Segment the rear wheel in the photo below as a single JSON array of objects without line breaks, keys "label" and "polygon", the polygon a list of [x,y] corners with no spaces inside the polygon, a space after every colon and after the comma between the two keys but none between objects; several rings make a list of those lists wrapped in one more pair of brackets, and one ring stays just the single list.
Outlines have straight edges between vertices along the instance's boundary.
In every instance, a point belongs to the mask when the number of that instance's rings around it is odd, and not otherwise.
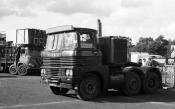
[{"label": "rear wheel", "polygon": [[16,75],[18,71],[17,72],[17,68],[15,64],[12,64],[9,68],[9,73],[13,75]]},{"label": "rear wheel", "polygon": [[52,86],[50,86],[50,88],[53,94],[54,93],[56,95],[65,95],[69,90],[70,89],[56,87]]},{"label": "rear wheel", "polygon": [[160,79],[158,75],[158,74],[155,73],[155,72],[152,72],[148,73],[148,74],[144,82],[143,83],[143,92],[147,94],[151,94],[157,92],[157,91],[159,88],[160,83]]},{"label": "rear wheel", "polygon": [[85,100],[90,100],[94,99],[100,95],[101,91],[101,85],[100,80],[96,75],[92,74],[88,74],[88,75],[84,77],[80,83],[76,92],[77,92],[78,99],[79,98]]},{"label": "rear wheel", "polygon": [[126,72],[125,78],[125,82],[122,88],[122,91],[125,95],[130,96],[135,95],[139,93],[141,88],[141,80],[138,74],[134,72],[128,72],[127,74]]},{"label": "rear wheel", "polygon": [[27,68],[24,64],[20,64],[22,65],[19,65],[18,70],[18,74],[22,76],[24,76],[28,74]]}]

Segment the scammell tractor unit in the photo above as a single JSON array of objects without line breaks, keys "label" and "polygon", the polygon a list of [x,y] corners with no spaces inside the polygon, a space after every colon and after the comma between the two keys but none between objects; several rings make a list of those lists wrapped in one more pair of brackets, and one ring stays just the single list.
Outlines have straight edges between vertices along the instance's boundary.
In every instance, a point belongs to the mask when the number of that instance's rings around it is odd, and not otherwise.
[{"label": "scammell tractor unit", "polygon": [[16,30],[16,49],[14,53],[14,57],[15,59],[13,63],[9,68],[9,73],[13,74],[14,75],[18,74],[23,76],[28,74],[34,71],[36,72],[40,72],[40,68],[42,64],[41,52],[44,48],[46,41],[46,32],[43,30],[36,29],[32,29],[26,28],[28,29],[20,29]]},{"label": "scammell tractor unit", "polygon": [[46,29],[47,38],[46,47],[42,53],[43,60],[43,64],[41,68],[41,74],[42,82],[48,84],[50,89],[54,94],[58,95],[62,95],[66,94],[70,90],[75,90],[77,97],[84,100],[91,100],[97,98],[100,94],[104,93],[109,89],[114,89],[122,91],[126,95],[135,95],[142,91],[142,92],[147,93],[155,93],[161,86],[161,75],[158,69],[153,67],[142,67],[135,63],[130,62],[129,42],[128,38],[124,37],[114,36],[102,37],[98,37],[101,35],[97,35],[97,30],[88,28],[79,28],[72,26],[62,26]]}]

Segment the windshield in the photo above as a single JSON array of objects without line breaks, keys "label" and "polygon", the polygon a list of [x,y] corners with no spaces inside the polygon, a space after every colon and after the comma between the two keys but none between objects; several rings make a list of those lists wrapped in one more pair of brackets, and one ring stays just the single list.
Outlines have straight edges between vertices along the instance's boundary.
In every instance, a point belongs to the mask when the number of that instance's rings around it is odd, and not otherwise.
[{"label": "windshield", "polygon": [[47,39],[46,50],[60,50],[65,49],[63,50],[68,49],[73,49],[77,47],[77,36],[76,32],[70,32],[66,33],[61,33],[50,35],[48,35]]}]

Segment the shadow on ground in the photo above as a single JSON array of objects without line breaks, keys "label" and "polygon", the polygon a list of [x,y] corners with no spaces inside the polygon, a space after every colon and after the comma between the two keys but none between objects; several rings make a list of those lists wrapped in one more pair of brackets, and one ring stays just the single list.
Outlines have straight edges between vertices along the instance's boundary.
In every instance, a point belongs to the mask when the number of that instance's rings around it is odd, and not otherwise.
[{"label": "shadow on ground", "polygon": [[[14,75],[7,73],[0,72],[0,78],[15,78],[20,76],[18,75]],[[40,76],[40,72],[38,71],[34,72],[31,72],[25,76]]]},{"label": "shadow on ground", "polygon": [[17,76],[13,76],[9,75],[11,76],[0,76],[0,78],[17,78]]},{"label": "shadow on ground", "polygon": [[125,103],[133,103],[148,102],[167,102],[172,103],[170,102],[175,102],[175,89],[171,89],[167,90],[161,90],[154,94],[141,94],[134,96],[126,96],[122,94],[118,91],[108,91],[108,93],[106,95],[99,99],[95,100],[95,102],[103,103],[108,102],[114,103],[116,102],[120,103],[118,102]]},{"label": "shadow on ground", "polygon": [[17,78],[17,75],[12,75],[8,73],[0,73],[0,78]]},{"label": "shadow on ground", "polygon": [[[99,98],[95,100],[89,102],[104,103],[136,103],[153,102],[166,102],[168,103],[175,102],[175,89],[170,89],[168,90],[161,90],[154,94],[141,94],[134,96],[126,96],[121,93],[122,92],[117,91],[113,90],[115,91],[108,91],[107,94],[106,94]],[[78,99],[75,94],[74,91],[73,93],[69,93],[64,96],[69,97],[73,98]]]},{"label": "shadow on ground", "polygon": [[35,72],[31,72],[26,76],[40,76],[40,71],[36,71]]}]

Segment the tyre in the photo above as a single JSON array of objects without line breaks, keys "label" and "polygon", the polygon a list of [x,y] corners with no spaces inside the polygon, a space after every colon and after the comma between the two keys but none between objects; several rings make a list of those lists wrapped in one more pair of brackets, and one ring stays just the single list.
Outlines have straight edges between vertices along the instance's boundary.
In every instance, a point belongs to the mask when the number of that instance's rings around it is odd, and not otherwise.
[{"label": "tyre", "polygon": [[5,73],[7,72],[7,70],[4,64],[3,67],[2,71]]},{"label": "tyre", "polygon": [[3,70],[3,72],[8,73],[9,73],[9,67],[4,67]]},{"label": "tyre", "polygon": [[129,72],[125,74],[125,81],[123,86],[122,87],[122,91],[125,95],[130,96],[135,95],[139,93],[141,88],[141,81],[140,77],[137,73],[133,72]]},{"label": "tyre", "polygon": [[17,68],[15,64],[12,64],[9,68],[9,73],[13,75],[16,75],[18,72]]},{"label": "tyre", "polygon": [[92,74],[88,74],[88,75],[84,77],[81,81],[78,86],[78,88],[76,92],[77,92],[77,96],[79,99],[86,100],[92,100],[99,96],[101,93],[101,85],[100,80],[97,76]]},{"label": "tyre", "polygon": [[53,94],[58,95],[65,95],[69,90],[70,89],[56,87],[52,86],[50,86],[50,90],[51,90]]},{"label": "tyre", "polygon": [[22,76],[24,76],[28,74],[27,68],[24,64],[20,64],[22,65],[19,65],[18,70],[18,74]]},{"label": "tyre", "polygon": [[144,93],[149,94],[151,94],[157,92],[158,88],[159,90],[160,80],[159,75],[154,72],[150,72],[150,74],[149,72],[144,82],[143,81],[143,86],[142,84],[143,88],[142,89]]}]

